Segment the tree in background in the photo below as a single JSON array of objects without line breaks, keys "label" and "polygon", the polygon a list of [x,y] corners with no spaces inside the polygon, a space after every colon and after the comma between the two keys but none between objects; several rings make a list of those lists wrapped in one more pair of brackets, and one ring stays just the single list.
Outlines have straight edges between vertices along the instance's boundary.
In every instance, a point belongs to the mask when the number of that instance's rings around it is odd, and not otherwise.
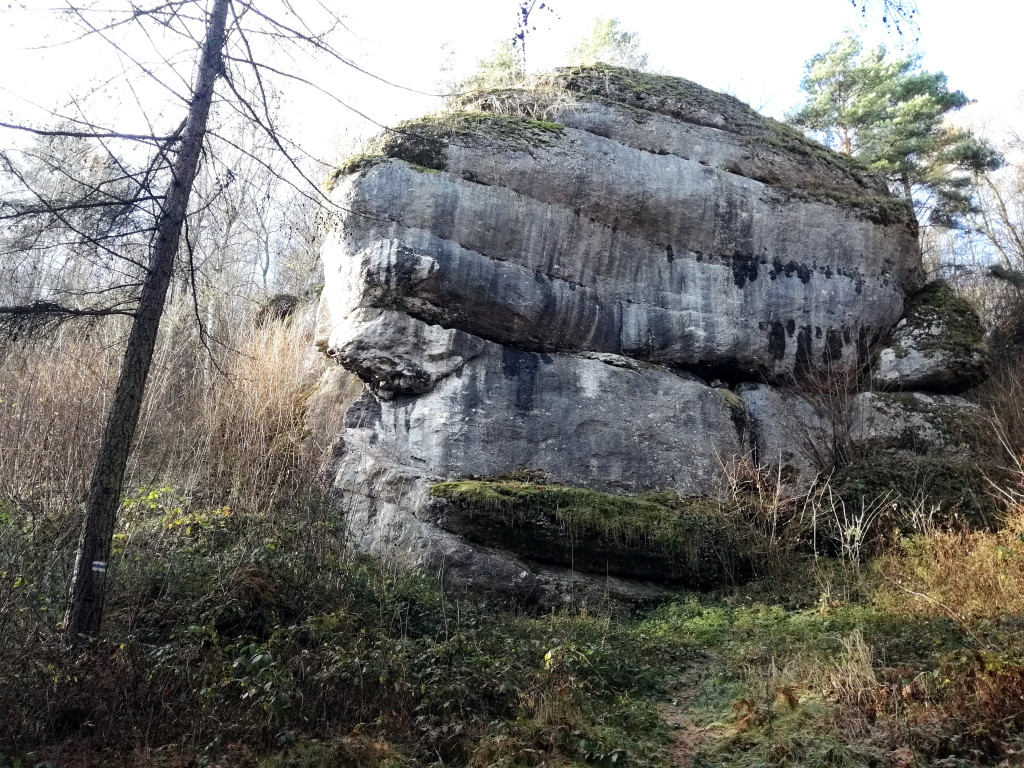
[{"label": "tree in background", "polygon": [[457,82],[451,89],[456,92],[509,88],[519,85],[526,77],[523,60],[512,41],[504,41],[497,46],[487,58],[478,60],[473,74],[464,80]]},{"label": "tree in background", "polygon": [[911,32],[917,32],[917,23],[916,18],[918,11],[915,0],[850,0],[851,5],[858,10],[866,21],[870,14],[879,17],[886,28],[894,28],[899,35],[904,35],[904,25]]},{"label": "tree in background", "polygon": [[603,63],[643,70],[647,70],[648,54],[640,49],[639,35],[634,32],[628,32],[620,29],[619,19],[597,18],[588,34],[580,41],[566,52],[567,62],[573,66],[583,66]]},{"label": "tree in background", "polygon": [[[131,324],[116,388],[111,398],[89,485],[65,623],[70,637],[97,636],[101,626],[108,564],[128,459],[137,428],[158,335],[175,286],[190,297],[205,345],[211,317],[219,312],[218,292],[230,291],[255,277],[266,281],[270,250],[291,250],[304,236],[298,229],[290,232],[283,221],[254,221],[280,192],[267,180],[284,180],[306,203],[326,200],[309,173],[309,158],[279,130],[274,95],[281,79],[323,89],[297,73],[299,52],[351,65],[328,41],[327,33],[341,22],[326,8],[325,32],[312,32],[312,12],[298,16],[287,3],[255,5],[245,0],[175,0],[147,5],[130,3],[120,12],[68,5],[64,15],[78,25],[82,39],[102,39],[133,65],[125,73],[141,71],[152,88],[141,101],[134,83],[130,84],[150,131],[142,136],[100,123],[130,120],[125,114],[86,115],[81,107],[70,127],[0,124],[21,136],[36,136],[36,146],[26,152],[17,141],[0,155],[0,218],[6,226],[0,241],[0,275],[11,280],[1,292],[0,320],[21,333],[49,327],[73,317],[127,315]],[[144,66],[127,48],[130,43],[146,46]],[[165,98],[178,108],[174,124],[167,125]],[[281,64],[272,55],[285,42],[289,60]],[[238,259],[248,260],[249,270],[236,268]],[[232,323],[220,317],[226,335]]]},{"label": "tree in background", "polygon": [[6,316],[8,327],[48,325],[70,317],[96,317],[132,313],[134,295],[141,284],[145,249],[141,233],[148,230],[145,220],[152,217],[155,198],[140,191],[141,173],[120,158],[110,154],[97,140],[79,135],[72,124],[66,122],[35,136],[31,143],[19,150],[0,150],[0,308],[21,307],[24,313]]},{"label": "tree in background", "polygon": [[[640,50],[639,34],[621,30],[619,20],[598,18],[586,36],[566,52],[566,63],[572,66],[582,66],[595,64],[599,62],[643,70],[647,68],[648,54]],[[473,74],[451,86],[451,91],[455,94],[467,92],[520,87],[528,76],[522,47],[523,43],[518,35],[514,39],[499,43],[487,58],[478,60]]]},{"label": "tree in background", "polygon": [[[1011,281],[1024,289],[1024,138],[1012,131],[1006,141],[999,145],[1007,160],[1005,167],[994,171],[987,171],[980,175],[979,196],[979,209],[973,220],[975,232],[982,235],[994,248],[1002,271],[1012,271],[1018,275]],[[1001,270],[995,269],[996,276],[1002,276]]]},{"label": "tree in background", "polygon": [[883,45],[866,52],[859,40],[848,35],[808,61],[802,85],[808,101],[788,119],[835,150],[854,156],[888,179],[892,188],[912,202],[920,222],[949,227],[962,224],[964,217],[976,209],[974,194],[976,175],[999,168],[1002,159],[990,145],[967,130],[950,125],[946,117],[970,102],[961,91],[949,91],[946,75],[921,70],[919,54],[890,58]]}]

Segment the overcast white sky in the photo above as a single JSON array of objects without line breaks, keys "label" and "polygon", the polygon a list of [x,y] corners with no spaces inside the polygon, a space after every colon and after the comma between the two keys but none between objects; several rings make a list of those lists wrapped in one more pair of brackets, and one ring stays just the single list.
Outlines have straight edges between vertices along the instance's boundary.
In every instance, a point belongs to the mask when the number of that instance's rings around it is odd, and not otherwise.
[{"label": "overcast white sky", "polygon": [[[975,111],[1006,113],[1024,90],[1020,37],[1024,24],[1024,4],[1009,0],[919,0],[919,30],[905,30],[902,38],[883,26],[877,12],[864,19],[848,0],[731,0],[676,2],[661,0],[551,0],[554,12],[535,10],[528,45],[530,69],[543,69],[560,64],[563,52],[586,33],[596,16],[619,18],[623,29],[637,32],[655,70],[689,78],[714,89],[727,91],[778,118],[800,101],[799,85],[805,61],[851,29],[869,43],[921,51],[926,69],[945,71],[951,85],[979,101]],[[392,81],[418,90],[435,91],[440,80],[466,73],[500,41],[511,37],[516,25],[518,0],[450,0],[441,4],[414,0],[382,0],[339,3],[323,0],[345,17],[351,33],[337,39],[340,47],[362,67]],[[115,98],[105,83],[120,71],[120,65],[101,49],[77,47],[35,50],[40,42],[61,39],[62,25],[48,10],[57,0],[4,0],[0,18],[0,120],[37,118],[31,106],[67,105],[71,97],[107,98],[111,120],[129,108],[124,95]],[[435,105],[428,98],[387,86],[356,73],[333,69],[328,74],[330,89],[381,124],[430,110]],[[327,140],[336,134],[367,134],[371,129],[337,105],[295,93],[290,111],[295,126],[321,156],[331,151]],[[128,7],[122,0],[106,0],[105,8]],[[441,73],[445,61],[455,65],[455,72]],[[140,89],[148,87],[137,71],[134,78]],[[294,0],[298,9],[316,0]],[[168,99],[168,112],[178,108]],[[152,92],[144,98],[165,98]]]}]

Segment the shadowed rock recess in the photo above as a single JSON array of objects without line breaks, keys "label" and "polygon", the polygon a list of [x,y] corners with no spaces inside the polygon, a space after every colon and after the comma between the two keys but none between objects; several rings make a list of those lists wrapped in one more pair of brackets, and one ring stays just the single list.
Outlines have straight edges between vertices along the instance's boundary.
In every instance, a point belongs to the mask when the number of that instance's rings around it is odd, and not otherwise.
[{"label": "shadowed rock recess", "polygon": [[325,273],[318,332],[319,347],[366,382],[362,397],[349,409],[333,466],[337,499],[346,511],[354,545],[532,603],[547,604],[610,593],[641,599],[675,585],[709,586],[748,573],[748,560],[705,500],[720,488],[723,461],[758,450],[761,462],[791,461],[806,483],[818,466],[783,421],[806,408],[816,417],[797,419],[803,427],[835,417],[789,386],[824,371],[850,377],[902,316],[905,296],[919,290],[922,274],[913,212],[865,169],[723,95],[685,80],[604,66],[556,71],[523,88],[463,96],[459,111],[406,123],[377,139],[335,172],[332,195],[341,212],[323,250]]}]

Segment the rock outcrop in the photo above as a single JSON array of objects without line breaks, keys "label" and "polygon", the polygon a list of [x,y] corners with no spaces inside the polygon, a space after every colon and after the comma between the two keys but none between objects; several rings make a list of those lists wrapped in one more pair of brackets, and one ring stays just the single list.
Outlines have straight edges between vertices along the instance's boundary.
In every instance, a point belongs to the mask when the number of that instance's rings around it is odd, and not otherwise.
[{"label": "rock outcrop", "polygon": [[957,297],[945,282],[937,281],[926,286],[910,299],[904,316],[894,328],[886,345],[880,351],[874,372],[874,384],[881,389],[922,390],[945,392],[962,390],[981,381],[985,377],[989,355],[984,338],[984,329],[978,314],[964,299]]},{"label": "rock outcrop", "polygon": [[[532,601],[559,601],[568,583],[584,593],[650,591],[620,578],[702,585],[738,576],[745,556],[727,536],[693,542],[688,559],[658,544],[666,529],[660,522],[637,539],[580,529],[580,518],[552,513],[551,501],[575,488],[602,495],[587,508],[653,509],[638,495],[666,490],[679,498],[714,494],[727,461],[755,450],[766,460],[800,464],[797,474],[813,475],[814,441],[795,451],[782,412],[812,432],[834,428],[821,407],[776,387],[825,372],[854,378],[874,346],[903,315],[903,298],[919,288],[921,271],[913,212],[864,169],[728,97],[675,78],[600,67],[561,71],[524,90],[480,94],[463,100],[467,111],[408,123],[382,137],[337,171],[332,196],[341,213],[323,251],[325,278],[318,335],[320,347],[367,384],[340,437],[335,482],[354,544],[433,569],[455,581],[485,581]],[[450,480],[502,483],[525,470],[531,479],[513,503],[494,487],[481,486],[505,500],[483,509],[437,490]],[[485,522],[492,511],[514,508],[514,522]],[[684,514],[672,502],[664,515]]]}]

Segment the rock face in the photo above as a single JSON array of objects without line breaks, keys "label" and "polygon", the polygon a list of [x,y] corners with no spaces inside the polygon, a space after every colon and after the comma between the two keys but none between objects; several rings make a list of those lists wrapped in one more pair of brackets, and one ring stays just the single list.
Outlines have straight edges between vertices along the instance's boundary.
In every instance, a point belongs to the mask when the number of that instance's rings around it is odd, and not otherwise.
[{"label": "rock face", "polygon": [[[685,496],[714,493],[726,461],[755,447],[766,456],[784,441],[781,394],[759,382],[782,382],[820,370],[853,371],[865,362],[868,348],[902,317],[904,295],[919,287],[921,270],[912,211],[866,171],[733,100],[683,80],[602,67],[560,71],[528,91],[495,92],[466,99],[466,112],[408,123],[374,143],[336,173],[332,198],[342,212],[324,247],[325,280],[318,333],[320,347],[367,383],[363,396],[349,411],[340,441],[336,484],[356,545],[441,571],[456,581],[485,578],[532,600],[556,599],[567,580],[580,584],[575,561],[538,565],[537,546],[499,547],[466,523],[465,511],[430,490],[441,481],[530,470],[547,486],[576,487],[622,495],[669,489]],[[608,581],[610,558],[597,549],[578,559],[593,574],[589,590],[637,589]],[[658,582],[657,557],[629,576]],[[515,106],[545,120],[509,114]],[[516,528],[528,538],[537,525]],[[705,584],[696,572],[684,581]]]}]

